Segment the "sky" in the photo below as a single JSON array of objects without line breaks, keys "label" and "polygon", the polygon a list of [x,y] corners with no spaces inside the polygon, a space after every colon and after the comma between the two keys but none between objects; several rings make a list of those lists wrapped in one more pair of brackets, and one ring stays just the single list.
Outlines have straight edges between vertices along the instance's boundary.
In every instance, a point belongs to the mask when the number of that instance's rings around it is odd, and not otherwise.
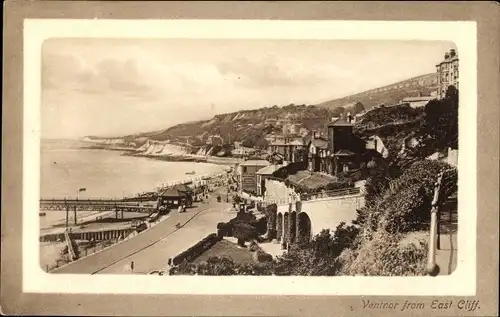
[{"label": "sky", "polygon": [[443,59],[444,53],[455,46],[448,42],[416,41],[267,40],[109,39],[63,39],[45,40],[42,49],[42,138],[80,138],[87,135],[106,136],[119,136],[141,132],[161,130],[182,122],[208,119],[217,114],[276,105],[301,104],[314,104],[342,97],[435,71],[435,65]]}]

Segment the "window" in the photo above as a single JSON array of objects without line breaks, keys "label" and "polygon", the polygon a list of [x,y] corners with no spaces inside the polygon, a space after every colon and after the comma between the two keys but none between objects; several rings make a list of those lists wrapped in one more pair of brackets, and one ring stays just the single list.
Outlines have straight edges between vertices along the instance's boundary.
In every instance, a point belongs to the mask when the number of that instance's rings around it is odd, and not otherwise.
[{"label": "window", "polygon": [[242,166],[242,171],[243,173],[247,173],[247,167],[246,166]]}]

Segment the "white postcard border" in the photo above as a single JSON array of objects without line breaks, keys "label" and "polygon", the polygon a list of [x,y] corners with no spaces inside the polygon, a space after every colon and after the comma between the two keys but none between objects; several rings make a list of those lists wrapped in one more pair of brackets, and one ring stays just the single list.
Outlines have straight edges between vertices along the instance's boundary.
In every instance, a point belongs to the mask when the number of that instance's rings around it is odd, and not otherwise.
[{"label": "white postcard border", "polygon": [[[259,20],[168,20],[26,19],[24,23],[24,53],[23,184],[23,241],[22,245],[23,291],[33,293],[85,293],[118,294],[283,295],[397,295],[401,296],[422,295],[452,295],[473,296],[476,292],[476,225],[477,221],[476,166],[477,142],[476,137],[477,121],[477,27],[474,21],[285,21]],[[43,40],[56,37],[61,38],[140,38],[245,39],[398,40],[430,40],[454,42],[460,54],[459,164],[459,206],[458,261],[457,269],[449,276],[427,277],[321,277],[229,276],[225,277],[189,276],[109,275],[50,274],[43,271],[39,264],[39,232],[38,205],[40,189],[40,151],[41,51]]]}]

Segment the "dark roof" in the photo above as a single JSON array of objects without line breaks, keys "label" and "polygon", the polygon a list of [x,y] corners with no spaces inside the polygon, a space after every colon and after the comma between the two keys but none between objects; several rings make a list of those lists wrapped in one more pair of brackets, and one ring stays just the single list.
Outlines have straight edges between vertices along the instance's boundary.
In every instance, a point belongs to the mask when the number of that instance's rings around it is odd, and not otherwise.
[{"label": "dark roof", "polygon": [[312,140],[312,144],[317,148],[323,149],[327,149],[328,147],[328,141],[324,139],[320,138],[316,138]]},{"label": "dark roof", "polygon": [[176,189],[182,192],[186,192],[188,193],[193,192],[193,189],[188,186],[185,184],[179,184],[174,186],[172,186]]},{"label": "dark roof", "polygon": [[334,156],[353,156],[357,155],[353,152],[348,150],[340,150],[336,152],[335,151]]},{"label": "dark roof", "polygon": [[342,118],[339,119],[334,122],[329,124],[328,126],[353,126],[353,124],[348,122],[346,119]]},{"label": "dark roof", "polygon": [[327,185],[331,183],[334,183],[338,181],[337,177],[326,175],[321,174],[314,172],[311,173],[307,171],[299,171],[292,175],[288,176],[286,180],[293,185],[302,187],[313,190]]},{"label": "dark roof", "polygon": [[167,189],[159,194],[162,197],[183,198],[188,196],[186,192],[181,191],[174,187],[171,187]]}]

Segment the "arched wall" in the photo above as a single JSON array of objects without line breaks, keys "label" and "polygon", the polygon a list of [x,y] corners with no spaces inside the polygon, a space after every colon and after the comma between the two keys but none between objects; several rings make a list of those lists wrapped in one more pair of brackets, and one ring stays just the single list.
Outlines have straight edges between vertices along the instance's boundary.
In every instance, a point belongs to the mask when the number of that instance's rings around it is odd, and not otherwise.
[{"label": "arched wall", "polygon": [[285,247],[288,246],[289,242],[290,232],[290,221],[289,216],[290,216],[288,212],[285,212],[283,218],[284,216],[283,227],[283,238],[282,242]]},{"label": "arched wall", "polygon": [[281,241],[282,240],[283,228],[283,215],[282,213],[278,213],[276,219],[278,220],[276,221],[277,229],[276,227],[277,233],[277,238],[276,236],[277,241]]},{"label": "arched wall", "polygon": [[364,195],[357,195],[353,196],[338,198],[330,198],[312,201],[302,201],[302,212],[306,212],[311,222],[311,234],[316,235],[321,232],[322,229],[330,229],[334,230],[342,221],[349,225],[357,216],[357,212],[356,210],[364,206]]},{"label": "arched wall", "polygon": [[297,217],[297,242],[306,242],[311,240],[312,236],[311,221],[309,217],[306,212],[300,212]]}]

